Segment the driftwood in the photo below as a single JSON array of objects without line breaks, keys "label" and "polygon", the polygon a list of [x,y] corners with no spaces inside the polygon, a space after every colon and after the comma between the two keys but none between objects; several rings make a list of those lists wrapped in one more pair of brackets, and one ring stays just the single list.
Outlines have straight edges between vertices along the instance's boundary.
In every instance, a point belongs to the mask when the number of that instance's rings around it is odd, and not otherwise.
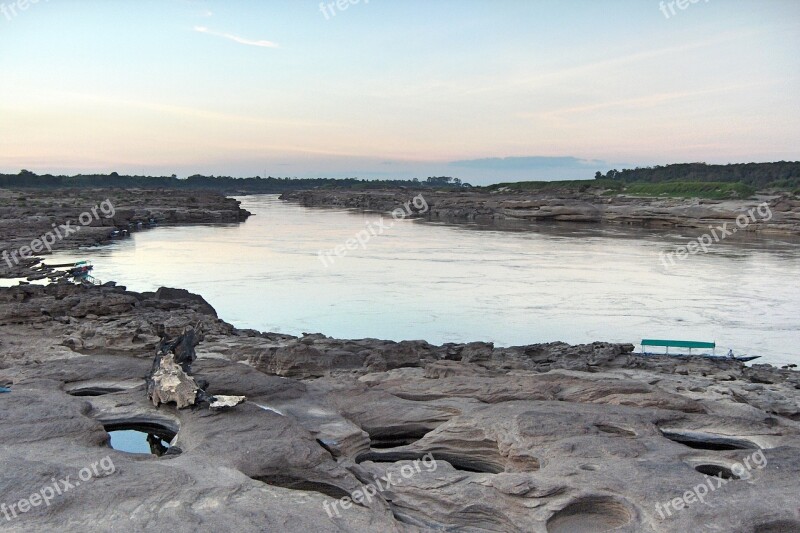
[{"label": "driftwood", "polygon": [[163,325],[158,325],[157,332],[160,337],[152,367],[146,378],[148,397],[157,408],[162,404],[174,403],[180,409],[197,405],[207,405],[211,408],[233,407],[247,400],[244,396],[211,396],[204,390],[209,385],[204,381],[199,382],[191,376],[191,366],[197,358],[195,348],[203,339],[201,324],[196,327],[189,326],[176,339],[169,339]]}]

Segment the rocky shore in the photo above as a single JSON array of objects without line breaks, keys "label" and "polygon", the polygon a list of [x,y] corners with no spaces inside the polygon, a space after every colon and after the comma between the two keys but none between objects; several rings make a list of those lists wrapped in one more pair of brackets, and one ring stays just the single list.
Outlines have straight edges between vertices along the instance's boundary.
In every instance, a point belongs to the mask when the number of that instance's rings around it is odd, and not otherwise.
[{"label": "rocky shore", "polygon": [[416,215],[434,221],[487,223],[500,221],[529,223],[546,221],[600,224],[617,224],[651,228],[683,227],[707,230],[709,225],[736,224],[737,217],[764,204],[769,207],[769,215],[764,207],[761,213],[753,211],[755,221],[751,221],[742,231],[800,235],[800,200],[789,195],[767,195],[754,200],[710,200],[671,198],[647,198],[619,195],[605,196],[600,190],[581,192],[564,190],[540,192],[504,191],[435,191],[403,189],[360,191],[320,189],[285,193],[281,198],[308,207],[331,207],[384,212],[388,213],[404,205],[421,193],[429,207],[429,211]]},{"label": "rocky shore", "polygon": [[[146,224],[228,223],[242,222],[251,214],[239,207],[239,202],[215,192],[170,190],[72,189],[0,189],[0,251],[7,251],[0,263],[0,278],[32,277],[41,279],[53,271],[40,265],[47,254],[47,249],[33,250],[29,259],[20,258],[19,250],[23,247],[31,247],[32,242],[49,233],[55,237],[49,247],[53,250],[66,250],[110,242],[113,230],[138,230],[139,223]],[[79,221],[82,214],[89,214],[83,219],[89,223],[85,225]],[[69,230],[62,228],[69,223]]]},{"label": "rocky shore", "polygon": [[[736,361],[638,356],[633,346],[599,342],[577,346],[555,343],[503,348],[480,342],[436,346],[423,341],[341,340],[310,333],[300,337],[238,329],[224,321],[202,297],[177,288],[137,294],[119,286],[83,286],[61,283],[0,288],[0,461],[0,531],[308,531],[437,531],[555,533],[603,531],[634,532],[715,531],[745,533],[800,531],[800,373],[764,365],[747,367]],[[190,329],[201,333],[191,374],[210,396],[248,397],[245,404],[214,410],[153,404],[145,382],[164,338],[173,338]],[[198,208],[178,207],[191,198],[157,200],[158,193],[138,192],[131,197],[115,197],[120,222],[149,216],[167,222],[235,221],[245,216],[235,202],[193,192]],[[28,233],[7,214],[1,235],[4,243],[22,243],[54,219],[72,216],[105,199],[103,192],[74,198],[70,213],[37,206],[25,217],[43,224]],[[164,454],[133,454],[110,448],[109,430],[141,429],[171,444]],[[360,208],[391,210],[414,197],[403,191]],[[97,226],[99,238],[112,226]],[[83,478],[93,464],[96,475]]]},{"label": "rocky shore", "polygon": [[[800,374],[763,365],[749,368],[736,362],[635,356],[632,346],[603,343],[575,346],[560,343],[503,348],[481,343],[434,346],[423,341],[339,340],[316,334],[299,337],[239,330],[221,320],[203,298],[175,288],[139,294],[117,287],[84,287],[65,283],[0,289],[0,386],[12,389],[0,397],[2,428],[0,503],[11,505],[105,457],[113,459],[114,473],[78,487],[49,504],[7,520],[0,514],[0,529],[14,531],[66,529],[71,531],[222,530],[271,531],[449,531],[558,532],[589,531],[664,532],[682,531],[787,532],[800,529]],[[199,323],[205,333],[194,367],[195,378],[209,382],[208,394],[247,396],[248,403],[220,412],[153,405],[147,398],[145,379],[158,343],[158,326],[172,335]],[[145,427],[169,434],[176,452],[161,457],[131,454],[109,449],[108,429]],[[714,485],[702,504],[663,507],[708,482]],[[341,507],[342,499],[388,478],[395,482],[366,500]],[[425,456],[431,468],[414,469]]]}]

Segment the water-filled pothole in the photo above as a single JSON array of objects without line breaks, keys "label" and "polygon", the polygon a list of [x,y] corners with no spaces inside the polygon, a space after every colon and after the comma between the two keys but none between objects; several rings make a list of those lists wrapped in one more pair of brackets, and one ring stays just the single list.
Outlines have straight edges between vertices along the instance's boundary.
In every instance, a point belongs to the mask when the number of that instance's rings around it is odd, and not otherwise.
[{"label": "water-filled pothole", "polygon": [[760,449],[755,443],[744,439],[708,434],[704,434],[692,432],[683,432],[677,431],[661,430],[662,435],[666,438],[694,449],[717,451],[735,450]]},{"label": "water-filled pothole", "polygon": [[[505,472],[505,465],[493,463],[484,460],[467,457],[446,452],[432,452],[431,454],[436,461],[443,461],[448,462],[454,469],[474,473],[482,473],[497,474]],[[361,463],[365,461],[369,461],[379,463],[392,463],[400,461],[407,461],[422,460],[428,452],[399,451],[401,452],[370,452],[359,455],[356,459],[356,463]]]},{"label": "water-filled pothole", "polygon": [[104,426],[110,437],[110,445],[113,449],[129,453],[140,454],[151,454],[157,456],[172,455],[180,453],[179,449],[171,447],[171,443],[176,436],[176,432],[170,428],[161,424],[146,422],[129,423],[119,422],[105,424]]},{"label": "water-filled pothole", "polygon": [[579,498],[559,511],[555,512],[548,520],[546,526],[548,533],[590,533],[610,531],[629,524],[633,519],[631,511],[622,503],[610,497],[598,496]]},{"label": "water-filled pothole", "polygon": [[695,471],[714,477],[719,477],[723,479],[734,480],[738,480],[741,478],[735,474],[728,468],[723,466],[710,464],[703,464],[695,467]]}]

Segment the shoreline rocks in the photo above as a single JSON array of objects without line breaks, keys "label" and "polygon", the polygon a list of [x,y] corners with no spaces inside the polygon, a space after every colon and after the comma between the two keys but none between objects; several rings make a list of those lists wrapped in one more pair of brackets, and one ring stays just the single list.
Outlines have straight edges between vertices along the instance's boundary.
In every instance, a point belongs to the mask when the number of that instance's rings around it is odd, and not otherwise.
[{"label": "shoreline rocks", "polygon": [[[34,250],[32,258],[19,260],[19,250],[69,222],[70,231],[60,231],[61,238],[55,235],[49,247],[53,250],[67,250],[108,243],[112,240],[112,232],[116,230],[137,231],[141,222],[143,228],[151,224],[237,223],[246,220],[251,214],[240,207],[240,202],[217,193],[204,191],[85,189],[42,190],[38,189],[0,189],[0,250],[7,253],[0,262],[0,278],[16,278],[45,279],[54,270],[40,264],[47,256],[47,249]],[[86,225],[79,222],[81,215],[87,213],[91,214]],[[101,204],[105,211],[97,209]]]},{"label": "shoreline rocks", "polygon": [[621,195],[607,196],[590,192],[512,192],[450,191],[392,189],[368,191],[328,190],[318,189],[285,193],[279,198],[308,207],[324,207],[389,213],[421,193],[430,209],[423,215],[413,215],[427,220],[460,223],[509,223],[526,224],[546,222],[565,222],[589,224],[609,224],[653,228],[695,228],[707,231],[709,225],[735,224],[737,217],[766,202],[771,214],[770,220],[756,216],[756,221],[749,224],[743,231],[795,235],[800,235],[800,200],[787,196],[775,195],[753,200],[714,200],[634,197]]},{"label": "shoreline rocks", "polygon": [[[747,367],[738,361],[638,356],[631,345],[598,342],[574,347],[563,342],[501,348],[485,342],[437,345],[422,341],[329,338],[321,334],[290,335],[240,330],[220,319],[203,297],[178,288],[136,294],[119,286],[84,286],[62,283],[0,288],[0,386],[10,390],[0,394],[0,462],[0,528],[4,531],[198,531],[433,531],[552,533],[605,530],[662,533],[709,528],[737,533],[800,531],[800,373],[767,365]],[[202,327],[203,343],[189,335],[169,349],[176,376],[183,362],[192,362],[192,382],[185,399],[203,388],[208,396],[222,400],[217,410],[149,401],[145,379],[153,369],[152,354],[190,330]],[[137,427],[172,441],[165,453],[133,454],[111,449],[108,431]],[[57,480],[83,480],[45,505],[30,505],[33,496]],[[714,486],[702,504],[663,507],[708,482]],[[104,459],[113,463],[107,475],[84,482],[80,473]],[[395,209],[396,195],[367,205]],[[223,201],[225,216],[234,217],[239,204]],[[735,474],[749,460],[747,476]],[[202,209],[185,220],[202,217]]]},{"label": "shoreline rocks", "polygon": [[[0,397],[2,427],[0,454],[6,474],[0,481],[0,503],[12,504],[30,496],[52,478],[65,478],[105,456],[114,461],[115,474],[78,487],[50,505],[1,523],[9,531],[47,530],[68,524],[73,531],[142,530],[154,526],[189,532],[200,527],[283,530],[301,528],[311,531],[488,531],[553,533],[606,526],[629,532],[691,531],[714,524],[719,530],[752,533],[777,524],[788,532],[800,526],[797,495],[800,484],[800,373],[764,365],[747,367],[737,361],[637,356],[632,346],[599,342],[580,346],[555,343],[503,348],[487,343],[433,345],[423,341],[345,340],[312,333],[299,337],[237,329],[221,320],[202,297],[178,289],[136,294],[123,288],[60,285],[0,288],[0,383],[12,390]],[[162,335],[173,337],[200,323],[205,340],[197,346],[193,374],[211,396],[247,396],[247,403],[216,410],[149,403],[143,379]],[[175,435],[170,450],[161,456],[130,454],[109,448],[107,431],[128,426]],[[735,471],[758,450],[765,464],[748,472],[748,479],[728,479],[706,501],[661,516],[657,507],[714,478],[707,473]],[[362,491],[383,483],[367,501]]]}]

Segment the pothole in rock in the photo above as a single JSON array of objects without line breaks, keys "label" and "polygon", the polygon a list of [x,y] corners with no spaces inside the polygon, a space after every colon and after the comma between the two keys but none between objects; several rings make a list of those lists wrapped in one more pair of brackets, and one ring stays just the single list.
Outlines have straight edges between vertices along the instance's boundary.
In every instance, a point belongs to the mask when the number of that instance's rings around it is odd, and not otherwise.
[{"label": "pothole in rock", "polygon": [[604,424],[595,424],[595,427],[600,431],[604,433],[630,438],[636,437],[636,433],[627,429],[620,427],[612,425]]},{"label": "pothole in rock", "polygon": [[735,474],[728,468],[723,466],[710,464],[703,464],[695,467],[696,471],[709,476],[715,477],[719,477],[723,479],[734,480],[738,480],[741,478]]},{"label": "pothole in rock", "polygon": [[282,475],[251,477],[255,480],[270,485],[292,490],[316,492],[335,499],[339,499],[352,496],[347,491],[334,485]]},{"label": "pothole in rock", "polygon": [[[497,474],[505,472],[505,465],[493,463],[479,459],[472,458],[445,452],[432,452],[431,454],[436,461],[444,461],[448,463],[457,470],[474,473],[480,473]],[[370,452],[359,455],[356,459],[356,463],[361,463],[365,461],[369,461],[377,463],[394,463],[400,461],[410,461],[423,460],[424,457],[428,456],[428,452],[399,451],[401,452]],[[538,461],[536,465],[538,470]]]},{"label": "pothole in rock", "polygon": [[800,521],[792,520],[780,520],[760,525],[755,528],[754,533],[797,533],[800,529]]},{"label": "pothole in rock", "polygon": [[387,449],[410,445],[415,443],[427,435],[431,430],[422,428],[421,429],[394,433],[387,433],[378,435],[374,434],[370,434],[370,447],[374,449]]},{"label": "pothole in rock", "polygon": [[96,397],[125,391],[127,389],[108,387],[85,387],[71,390],[67,392],[70,395],[78,397]]},{"label": "pothole in rock", "polygon": [[760,449],[755,443],[745,439],[721,436],[717,435],[692,432],[685,432],[670,430],[660,430],[663,436],[668,439],[694,449],[716,451],[737,450]]},{"label": "pothole in rock", "polygon": [[580,498],[559,511],[555,512],[548,520],[546,526],[548,533],[595,533],[611,531],[629,524],[633,519],[633,514],[626,505],[610,497],[597,496]]},{"label": "pothole in rock", "polygon": [[150,422],[115,422],[103,424],[110,437],[110,446],[116,450],[136,454],[147,454],[157,456],[176,455],[181,453],[179,449],[171,446],[177,434],[174,430],[162,424]]},{"label": "pothole in rock", "polygon": [[129,391],[143,386],[141,379],[125,379],[121,380],[101,379],[92,379],[65,383],[63,391],[70,395],[80,397],[93,397]]}]

